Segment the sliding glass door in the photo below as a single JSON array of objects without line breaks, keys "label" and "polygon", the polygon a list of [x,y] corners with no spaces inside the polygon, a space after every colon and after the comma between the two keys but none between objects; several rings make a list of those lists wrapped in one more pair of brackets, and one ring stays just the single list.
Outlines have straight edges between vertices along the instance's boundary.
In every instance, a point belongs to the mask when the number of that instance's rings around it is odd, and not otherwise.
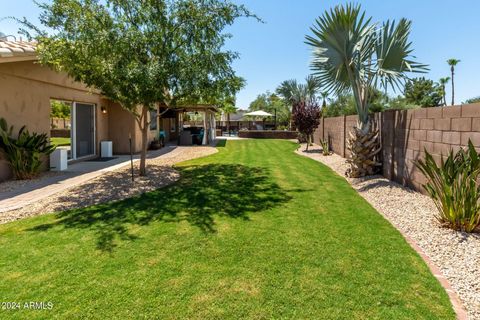
[{"label": "sliding glass door", "polygon": [[93,155],[95,154],[95,105],[83,103],[73,102],[72,123],[72,153],[73,159],[77,159]]}]

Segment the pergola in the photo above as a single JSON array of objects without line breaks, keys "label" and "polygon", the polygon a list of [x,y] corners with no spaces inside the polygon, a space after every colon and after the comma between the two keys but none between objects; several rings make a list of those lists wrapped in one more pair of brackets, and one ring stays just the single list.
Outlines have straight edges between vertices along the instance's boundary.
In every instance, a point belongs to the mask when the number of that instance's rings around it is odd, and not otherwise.
[{"label": "pergola", "polygon": [[[177,109],[179,117],[179,144],[184,145],[191,145],[196,138],[201,138],[201,145],[207,145],[216,139],[216,128],[215,113],[218,112],[218,108],[213,105],[205,105],[199,104],[195,105],[183,106]],[[185,114],[190,112],[203,115],[201,122],[195,121],[185,121]],[[203,134],[201,133],[203,128]]]}]

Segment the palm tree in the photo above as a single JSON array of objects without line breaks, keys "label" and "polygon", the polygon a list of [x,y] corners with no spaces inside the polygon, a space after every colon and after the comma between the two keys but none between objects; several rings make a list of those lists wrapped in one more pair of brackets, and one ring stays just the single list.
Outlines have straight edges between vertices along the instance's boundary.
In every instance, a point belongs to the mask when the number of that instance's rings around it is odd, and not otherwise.
[{"label": "palm tree", "polygon": [[327,106],[326,101],[326,100],[328,96],[328,92],[327,91],[323,91],[321,92],[322,102],[322,109],[326,107]]},{"label": "palm tree", "polygon": [[238,109],[235,105],[235,98],[233,97],[228,97],[220,105],[219,108],[221,109],[222,113],[226,115],[227,117],[227,130],[229,137],[230,135],[230,114],[234,113],[238,111]]},{"label": "palm tree", "polygon": [[454,105],[455,88],[454,87],[454,76],[455,66],[460,62],[461,62],[460,60],[453,58],[449,59],[448,58],[447,62],[450,67],[451,72],[452,88],[452,105]]},{"label": "palm tree", "polygon": [[298,84],[296,80],[292,79],[283,81],[278,87],[277,86],[276,92],[282,99],[290,105],[294,104],[296,99],[297,100],[299,95]]},{"label": "palm tree", "polygon": [[381,164],[375,161],[380,150],[377,130],[370,130],[369,111],[369,92],[378,86],[398,88],[402,85],[407,77],[405,72],[419,72],[427,70],[427,66],[411,60],[411,44],[408,40],[411,24],[408,20],[402,19],[397,23],[388,21],[380,25],[371,22],[371,18],[367,18],[359,5],[348,4],[331,9],[318,18],[311,29],[313,35],[306,35],[306,43],[312,47],[313,57],[311,64],[311,69],[318,78],[324,89],[332,94],[353,93],[359,118],[357,126],[348,140],[348,148],[351,154],[348,160],[349,168],[346,174],[351,177],[358,177],[375,173]]},{"label": "palm tree", "polygon": [[445,107],[446,105],[446,84],[450,81],[450,77],[439,78],[439,83],[441,87],[442,93],[442,97],[443,101],[442,103]]},{"label": "palm tree", "polygon": [[[296,104],[300,102],[316,102],[320,86],[317,78],[310,75],[306,77],[304,84],[299,84],[296,80],[292,79],[283,81],[276,90],[276,92],[285,102],[291,109],[291,114],[293,114],[295,110],[293,110]],[[290,124],[291,130],[294,126],[291,119]]]}]

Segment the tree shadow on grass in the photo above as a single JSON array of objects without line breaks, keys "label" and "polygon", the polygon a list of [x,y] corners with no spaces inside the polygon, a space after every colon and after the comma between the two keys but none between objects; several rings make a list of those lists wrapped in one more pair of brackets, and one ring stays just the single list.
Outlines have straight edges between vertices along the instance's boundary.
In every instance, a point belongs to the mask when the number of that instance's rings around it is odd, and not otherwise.
[{"label": "tree shadow on grass", "polygon": [[[97,236],[97,248],[103,251],[114,251],[116,239],[125,240],[135,240],[136,236],[129,232],[129,226],[136,225],[147,225],[153,222],[175,222],[186,221],[199,228],[206,233],[216,233],[214,216],[222,216],[239,219],[249,220],[248,214],[264,210],[278,206],[290,200],[291,196],[277,184],[273,180],[267,169],[228,164],[211,164],[207,165],[180,167],[182,178],[178,182],[171,186],[118,202],[102,204],[81,209],[70,210],[58,213],[56,222],[38,226],[30,230],[41,231],[57,226],[68,228],[93,229]],[[300,192],[303,190],[287,190],[291,192]]]}]

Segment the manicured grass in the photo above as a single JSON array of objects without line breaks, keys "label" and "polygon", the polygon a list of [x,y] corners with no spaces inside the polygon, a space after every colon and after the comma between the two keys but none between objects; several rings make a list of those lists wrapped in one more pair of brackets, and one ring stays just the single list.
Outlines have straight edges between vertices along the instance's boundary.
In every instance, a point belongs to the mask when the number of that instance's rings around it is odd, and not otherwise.
[{"label": "manicured grass", "polygon": [[290,142],[274,140],[230,141],[215,155],[181,164],[182,179],[175,185],[124,201],[29,219],[0,226],[0,290],[2,301],[50,301],[54,303],[53,310],[33,311],[29,310],[11,311],[0,310],[0,318],[137,319],[399,319],[455,319],[446,294],[419,256],[411,249],[398,232],[352,189],[343,179],[321,164],[293,153],[297,146]]},{"label": "manicured grass", "polygon": [[71,139],[69,138],[55,137],[51,137],[50,140],[51,144],[57,146],[67,146],[71,144]]}]

